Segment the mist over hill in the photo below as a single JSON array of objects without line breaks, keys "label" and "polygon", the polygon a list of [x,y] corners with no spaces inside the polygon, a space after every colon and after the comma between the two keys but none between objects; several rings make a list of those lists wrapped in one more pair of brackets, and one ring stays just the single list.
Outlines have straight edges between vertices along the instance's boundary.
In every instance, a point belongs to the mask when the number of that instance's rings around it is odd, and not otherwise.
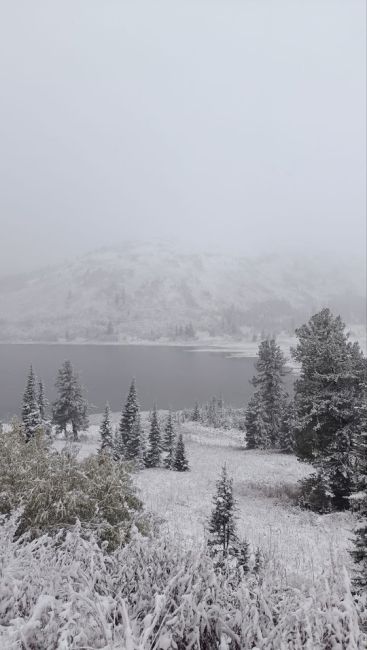
[{"label": "mist over hill", "polygon": [[254,258],[225,254],[186,252],[173,245],[159,242],[153,244],[131,243],[95,251],[71,261],[28,274],[0,277],[0,341],[107,341],[156,340],[186,341],[208,337],[224,337],[236,340],[251,339],[260,334],[293,333],[294,328],[322,306],[328,306],[351,326],[363,324],[365,316],[363,270],[355,263],[342,264],[337,260],[315,257],[266,256]]}]

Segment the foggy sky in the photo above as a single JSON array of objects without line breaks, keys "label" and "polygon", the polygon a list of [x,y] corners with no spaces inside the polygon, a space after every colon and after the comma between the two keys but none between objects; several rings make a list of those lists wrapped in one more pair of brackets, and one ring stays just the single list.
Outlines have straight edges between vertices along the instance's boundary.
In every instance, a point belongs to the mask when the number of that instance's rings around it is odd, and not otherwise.
[{"label": "foggy sky", "polygon": [[145,0],[60,0],[56,1],[16,0],[2,3],[0,25],[0,272],[12,272],[56,261],[101,246],[138,238],[162,237],[192,243],[196,247],[236,248],[248,255],[279,250],[328,250],[363,256],[365,243],[365,0],[277,0]]}]

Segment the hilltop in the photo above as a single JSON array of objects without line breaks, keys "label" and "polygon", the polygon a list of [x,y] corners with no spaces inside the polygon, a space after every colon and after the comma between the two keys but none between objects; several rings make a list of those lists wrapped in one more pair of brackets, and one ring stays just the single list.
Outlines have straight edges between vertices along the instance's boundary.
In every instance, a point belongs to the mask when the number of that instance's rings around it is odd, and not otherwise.
[{"label": "hilltop", "polygon": [[349,325],[357,326],[363,323],[365,311],[363,273],[355,264],[344,265],[321,257],[285,257],[276,255],[254,258],[224,254],[186,252],[171,244],[143,244],[129,243],[118,247],[100,249],[69,262],[30,273],[0,278],[0,341],[84,341],[127,342],[143,340],[184,341],[217,337],[233,340],[252,340],[261,333],[288,334],[321,306],[329,306],[341,315]]}]

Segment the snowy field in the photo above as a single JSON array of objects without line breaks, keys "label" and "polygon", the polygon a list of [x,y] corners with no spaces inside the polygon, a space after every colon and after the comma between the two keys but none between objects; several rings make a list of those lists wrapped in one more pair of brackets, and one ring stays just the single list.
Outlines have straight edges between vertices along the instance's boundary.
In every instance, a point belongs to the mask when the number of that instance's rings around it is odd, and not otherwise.
[{"label": "snowy field", "polygon": [[[191,471],[187,473],[171,472],[165,469],[148,469],[138,472],[135,479],[145,506],[161,519],[163,527],[168,529],[179,540],[200,546],[205,538],[205,526],[211,510],[211,501],[221,466],[225,463],[234,480],[234,492],[238,503],[237,522],[239,533],[248,539],[253,547],[260,546],[267,557],[282,573],[285,583],[294,585],[310,583],[322,574],[326,576],[341,570],[342,565],[350,567],[351,563],[348,551],[354,523],[351,513],[334,513],[322,516],[302,510],[295,505],[298,481],[311,472],[311,467],[298,462],[294,456],[257,451],[246,451],[243,447],[243,441],[241,432],[211,429],[192,423],[184,423],[180,428],[184,436]],[[92,425],[80,444],[80,454],[84,457],[95,452],[98,444],[98,417],[95,415]],[[65,443],[60,440],[55,443],[59,450]],[[147,429],[147,413],[142,417]],[[115,414],[113,419],[116,424],[119,416]]]}]

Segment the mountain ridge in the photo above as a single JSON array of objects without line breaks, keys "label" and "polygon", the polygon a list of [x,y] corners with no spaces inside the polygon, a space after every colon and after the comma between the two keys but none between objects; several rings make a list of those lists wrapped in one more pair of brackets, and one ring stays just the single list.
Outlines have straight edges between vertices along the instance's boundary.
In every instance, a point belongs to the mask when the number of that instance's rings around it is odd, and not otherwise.
[{"label": "mountain ridge", "polygon": [[154,340],[162,339],[175,340],[192,338],[193,332],[213,336],[228,336],[234,338],[248,338],[261,333],[291,332],[315,311],[323,306],[329,306],[341,315],[347,323],[360,324],[364,322],[365,307],[363,275],[352,262],[348,265],[320,257],[268,255],[256,258],[217,252],[205,253],[184,251],[171,243],[131,243],[101,248],[79,257],[75,260],[36,271],[0,278],[0,340],[57,341],[61,340],[122,341],[132,338]]}]

